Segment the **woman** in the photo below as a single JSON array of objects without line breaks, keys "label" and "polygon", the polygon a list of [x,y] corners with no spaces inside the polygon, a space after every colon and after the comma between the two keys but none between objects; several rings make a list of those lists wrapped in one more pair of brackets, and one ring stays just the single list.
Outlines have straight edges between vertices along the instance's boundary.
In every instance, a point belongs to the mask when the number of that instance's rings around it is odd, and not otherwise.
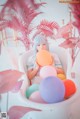
[{"label": "woman", "polygon": [[[35,37],[34,42],[34,47],[33,45],[34,52],[33,57],[32,55],[29,59],[29,61],[27,65],[27,70],[28,68],[27,75],[29,80],[31,80],[35,78],[36,77],[35,81],[32,82],[36,82],[36,79],[37,81],[38,84],[39,82],[38,81],[41,81],[39,80],[38,79],[40,79],[40,76],[39,78],[38,74],[40,67],[36,62],[36,53],[40,51],[41,49],[44,50],[48,50],[49,52],[49,48],[47,40],[46,41],[45,36],[41,35],[39,35]],[[58,57],[54,52],[52,55],[53,59],[54,57],[55,66],[57,71],[57,73],[60,69],[63,74],[65,72],[63,71],[61,63]]]}]

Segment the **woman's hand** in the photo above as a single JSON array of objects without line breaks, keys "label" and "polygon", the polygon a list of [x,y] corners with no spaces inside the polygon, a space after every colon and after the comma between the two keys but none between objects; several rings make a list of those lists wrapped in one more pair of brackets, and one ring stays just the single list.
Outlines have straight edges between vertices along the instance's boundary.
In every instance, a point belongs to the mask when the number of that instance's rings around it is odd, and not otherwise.
[{"label": "woman's hand", "polygon": [[35,62],[34,67],[35,70],[36,68],[39,72],[40,67],[37,62]]},{"label": "woman's hand", "polygon": [[40,68],[38,64],[36,62],[34,65],[34,68],[27,71],[27,76],[29,80],[32,80],[37,74]]},{"label": "woman's hand", "polygon": [[57,74],[65,74],[64,70],[62,68],[56,67]]}]

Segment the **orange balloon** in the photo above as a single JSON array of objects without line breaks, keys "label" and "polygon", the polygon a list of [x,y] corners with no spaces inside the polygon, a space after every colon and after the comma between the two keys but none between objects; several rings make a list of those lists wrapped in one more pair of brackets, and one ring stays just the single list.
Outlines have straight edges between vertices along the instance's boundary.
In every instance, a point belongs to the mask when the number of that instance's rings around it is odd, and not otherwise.
[{"label": "orange balloon", "polygon": [[53,63],[53,59],[51,55],[48,51],[44,50],[41,50],[37,53],[36,58],[36,62],[41,66],[51,65]]},{"label": "orange balloon", "polygon": [[65,74],[57,74],[57,77],[63,80],[67,79],[66,78]]},{"label": "orange balloon", "polygon": [[65,92],[65,98],[69,98],[71,96],[76,92],[76,88],[75,83],[71,80],[67,79],[69,80],[64,80]]}]

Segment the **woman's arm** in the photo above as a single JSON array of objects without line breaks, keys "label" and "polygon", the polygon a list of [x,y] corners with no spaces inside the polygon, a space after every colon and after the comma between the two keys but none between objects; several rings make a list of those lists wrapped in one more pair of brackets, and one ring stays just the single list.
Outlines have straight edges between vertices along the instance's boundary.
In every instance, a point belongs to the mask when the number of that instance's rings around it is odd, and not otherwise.
[{"label": "woman's arm", "polygon": [[56,69],[58,75],[60,72],[61,74],[65,74],[64,70],[63,70],[61,62],[57,54],[53,53],[55,54],[52,54],[52,58],[53,58]]},{"label": "woman's arm", "polygon": [[37,69],[31,69],[27,71],[27,76],[29,80],[31,80],[37,75],[39,68],[35,68]]},{"label": "woman's arm", "polygon": [[64,70],[62,68],[56,67],[57,74],[65,74]]}]

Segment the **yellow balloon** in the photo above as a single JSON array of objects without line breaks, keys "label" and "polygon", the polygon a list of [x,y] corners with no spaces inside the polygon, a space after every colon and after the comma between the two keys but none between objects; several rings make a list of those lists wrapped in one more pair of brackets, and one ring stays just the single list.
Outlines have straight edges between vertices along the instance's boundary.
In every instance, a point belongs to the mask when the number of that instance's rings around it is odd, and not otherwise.
[{"label": "yellow balloon", "polygon": [[61,80],[65,80],[66,78],[65,74],[57,74],[57,77],[61,79]]}]

